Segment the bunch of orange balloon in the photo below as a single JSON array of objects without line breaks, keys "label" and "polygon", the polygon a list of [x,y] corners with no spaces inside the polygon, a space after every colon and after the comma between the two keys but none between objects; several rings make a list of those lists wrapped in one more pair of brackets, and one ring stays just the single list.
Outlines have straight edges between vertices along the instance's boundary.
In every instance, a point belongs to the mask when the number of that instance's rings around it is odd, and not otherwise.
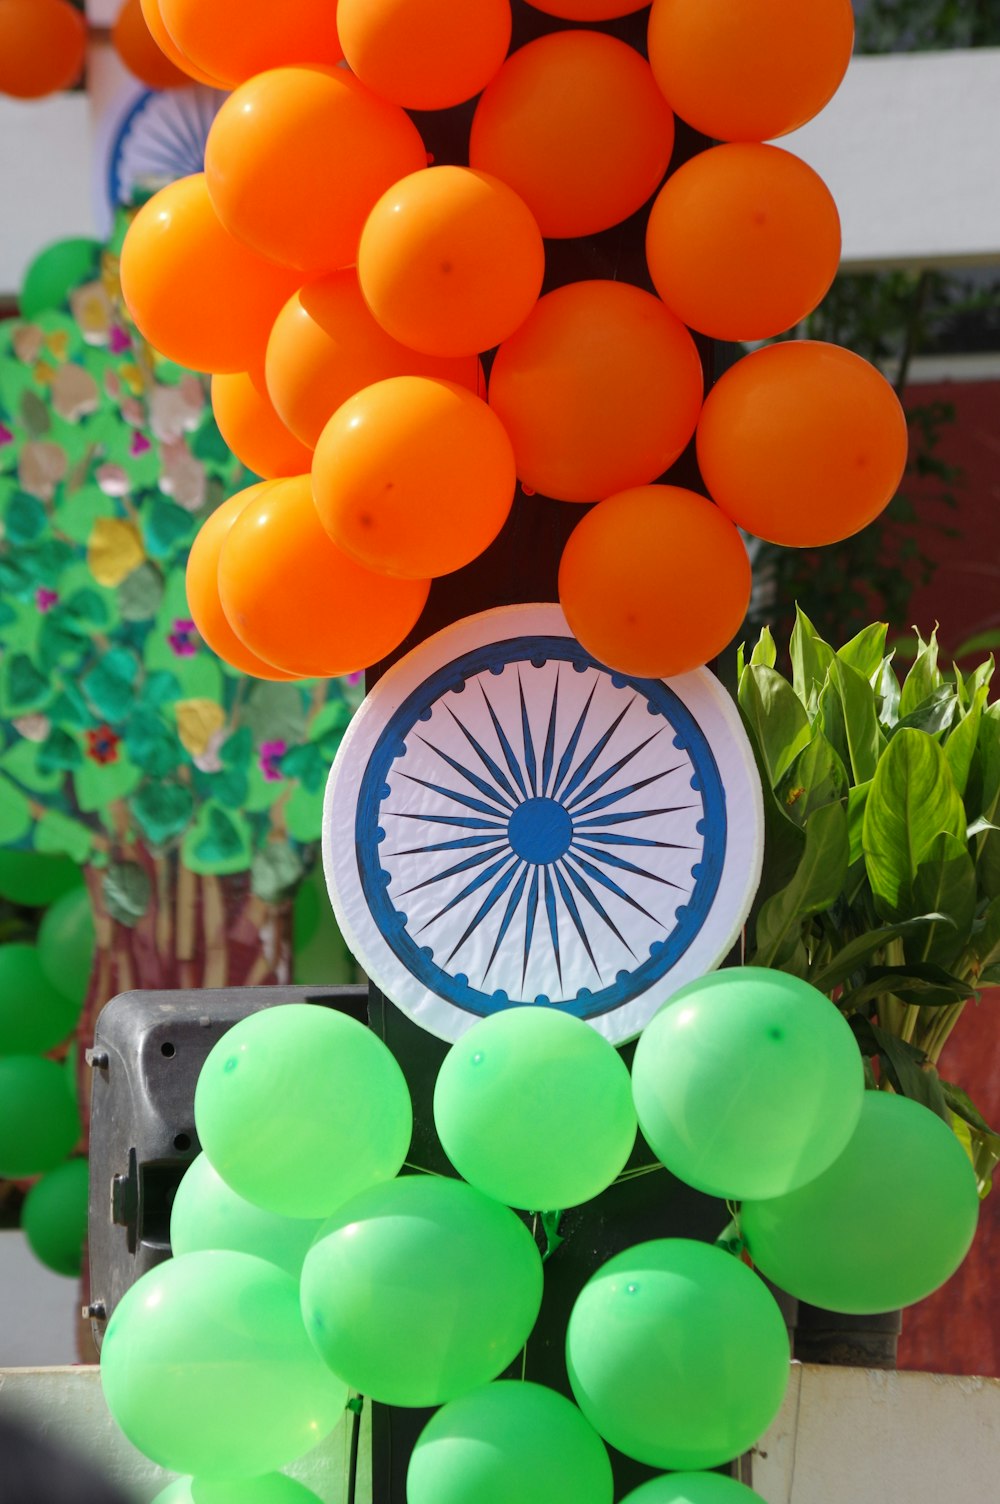
[{"label": "bunch of orange balloon", "polygon": [[[708,661],[741,625],[751,578],[739,526],[777,543],[812,546],[854,533],[889,501],[905,463],[906,427],[895,395],[874,368],[838,347],[793,339],[741,359],[703,400],[702,366],[691,331],[719,340],[760,342],[793,328],[823,299],[840,259],[839,218],[827,188],[806,164],[768,141],[801,125],[827,103],[846,69],[854,31],[848,0],[653,0],[647,57],[606,31],[577,27],[642,9],[630,0],[533,0],[536,9],[568,22],[510,53],[511,0],[338,0],[288,0],[278,13],[264,0],[242,0],[237,18],[224,0],[145,0],[184,66],[233,90],[209,134],[204,173],[166,188],[138,213],[123,250],[123,288],[138,326],[163,354],[213,374],[213,404],[223,436],[266,483],[209,528],[191,558],[191,612],[216,651],[276,676],[343,672],[368,666],[396,646],[417,621],[433,577],[461,568],[487,547],[505,523],[516,489],[590,507],[571,536],[561,564],[559,594],[574,633],[603,662],[634,675],[673,675]],[[645,251],[653,292],[615,280],[578,280],[542,295],[546,241],[598,235],[650,203]],[[477,95],[465,166],[433,166],[409,111],[445,110]],[[676,114],[718,142],[669,174]],[[708,496],[658,482],[694,438]],[[487,393],[479,357],[495,350]]]}]

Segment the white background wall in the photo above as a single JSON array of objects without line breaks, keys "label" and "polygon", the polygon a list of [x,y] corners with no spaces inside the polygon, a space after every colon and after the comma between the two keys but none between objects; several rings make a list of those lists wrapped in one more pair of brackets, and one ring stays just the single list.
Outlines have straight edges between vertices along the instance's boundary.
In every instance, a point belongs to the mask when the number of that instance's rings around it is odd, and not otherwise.
[{"label": "white background wall", "polygon": [[77,1309],[79,1304],[78,1281],[52,1273],[32,1255],[22,1234],[17,1231],[1,1231],[0,1236],[0,1368],[35,1365],[69,1364],[76,1361],[75,1332]]}]

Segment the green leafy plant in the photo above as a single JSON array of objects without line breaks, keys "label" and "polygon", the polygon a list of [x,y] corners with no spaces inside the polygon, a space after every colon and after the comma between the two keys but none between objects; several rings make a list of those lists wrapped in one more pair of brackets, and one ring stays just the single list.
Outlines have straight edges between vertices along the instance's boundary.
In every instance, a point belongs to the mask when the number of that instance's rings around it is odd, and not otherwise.
[{"label": "green leafy plant", "polygon": [[867,627],[835,651],[800,610],[790,640],[791,676],[779,672],[774,638],[766,627],[747,661],[742,647],[737,662],[739,705],[760,766],[765,801],[765,871],[747,933],[747,963],[778,968],[802,977],[835,999],[855,1033],[872,1084],[922,1101],[951,1123],[970,1152],[984,1195],[1000,1156],[1000,1137],[986,1124],[960,1086],[941,1079],[936,1065],[967,1003],[982,986],[1000,982],[1000,703],[989,703],[993,657],[968,674],[939,666],[937,637],[917,638],[917,654],[900,683],[882,622]]}]

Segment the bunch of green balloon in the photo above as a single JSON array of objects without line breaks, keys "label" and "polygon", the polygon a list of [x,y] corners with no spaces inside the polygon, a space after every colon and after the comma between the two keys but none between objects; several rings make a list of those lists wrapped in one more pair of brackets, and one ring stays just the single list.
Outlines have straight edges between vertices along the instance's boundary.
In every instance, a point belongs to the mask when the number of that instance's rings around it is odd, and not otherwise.
[{"label": "bunch of green balloon", "polygon": [[21,1226],[32,1252],[41,1263],[58,1274],[69,1276],[79,1276],[87,1230],[88,1204],[88,1162],[84,1157],[67,1161],[44,1175],[30,1188],[22,1207]]},{"label": "bunch of green balloon", "polygon": [[671,1474],[651,1480],[631,1492],[622,1500],[620,1504],[749,1504],[762,1498],[759,1494],[734,1479],[713,1472],[688,1472]]},{"label": "bunch of green balloon", "polygon": [[85,1000],[95,951],[95,932],[92,908],[86,887],[82,885],[60,896],[47,909],[39,928],[37,944],[39,962],[47,979],[79,1012]]},{"label": "bunch of green balloon", "polygon": [[74,1006],[49,980],[42,966],[40,949],[31,944],[14,943],[0,946],[0,1053],[11,1055],[43,1054],[65,1040],[72,1031],[79,1012],[79,1005]]},{"label": "bunch of green balloon", "polygon": [[531,1382],[501,1381],[464,1395],[443,1406],[426,1425],[413,1449],[407,1475],[407,1504],[499,1504],[509,1500],[524,1504],[611,1504],[613,1488],[611,1465],[604,1444],[576,1407],[556,1391]]},{"label": "bunch of green balloon", "polygon": [[209,1480],[249,1479],[276,1470],[312,1449],[334,1426],[344,1410],[348,1388],[320,1359],[304,1330],[295,1279],[274,1265],[244,1253],[216,1251],[184,1254],[153,1269],[128,1290],[111,1316],[100,1355],[104,1395],[110,1412],[125,1435],[143,1454],[170,1470]]},{"label": "bunch of green balloon", "polygon": [[177,1479],[158,1494],[151,1504],[320,1504],[318,1496],[299,1482],[281,1473],[271,1473],[258,1477],[236,1481],[213,1481],[204,1479],[186,1478]]},{"label": "bunch of green balloon", "polygon": [[322,1218],[367,1186],[395,1177],[404,1162],[412,1131],[412,1110],[405,1079],[393,1056],[375,1034],[346,1015],[316,1004],[291,1004],[261,1010],[235,1024],[212,1049],[200,1073],[195,1092],[195,1120],[200,1142],[214,1169],[239,1196],[289,1218]]},{"label": "bunch of green balloon", "polygon": [[54,1169],[64,1161],[74,1148],[82,1132],[81,1120],[66,1072],[59,1063],[36,1055],[0,1055],[0,1178],[19,1179],[31,1177]]},{"label": "bunch of green balloon", "polygon": [[302,1310],[310,1337],[329,1366],[351,1387],[382,1403],[417,1407],[439,1405],[497,1377],[523,1347],[538,1316],[543,1286],[541,1256],[526,1226],[508,1209],[460,1181],[421,1174],[374,1186],[349,1201],[332,1217],[305,1258],[301,1284]]},{"label": "bunch of green balloon", "polygon": [[299,1276],[305,1256],[319,1228],[323,1225],[321,1220],[284,1217],[250,1203],[233,1191],[214,1169],[203,1152],[190,1164],[178,1187],[171,1207],[170,1240],[174,1255],[217,1249],[249,1253],[277,1265],[295,1278]]},{"label": "bunch of green balloon", "polygon": [[767,1277],[796,1297],[829,1310],[867,1315],[910,1305],[932,1293],[954,1273],[970,1248],[977,1224],[979,1203],[975,1175],[962,1146],[946,1123],[918,1102],[881,1092],[866,1092],[856,1131],[842,1154],[822,1175],[788,1194],[768,1200],[743,1202],[740,1227],[755,1263]]},{"label": "bunch of green balloon", "polygon": [[714,1246],[683,1239],[663,1239],[633,1246],[604,1263],[585,1285],[571,1312],[565,1343],[571,1389],[582,1411],[604,1440],[640,1462],[665,1469],[702,1470],[727,1462],[753,1444],[769,1426],[780,1406],[789,1376],[789,1345],[784,1321],[775,1301],[759,1277],[730,1254]]},{"label": "bunch of green balloon", "polygon": [[443,1147],[460,1175],[484,1193],[511,1206],[532,1210],[568,1208],[591,1199],[609,1186],[624,1167],[635,1141],[636,1123],[627,1068],[614,1048],[583,1020],[546,1008],[514,1007],[490,1016],[469,1029],[449,1052],[439,1072],[434,1095],[434,1118]]},{"label": "bunch of green balloon", "polygon": [[681,988],[647,1025],[637,1044],[632,1071],[633,1090],[640,1126],[652,1149],[674,1175],[710,1195],[734,1199],[774,1197],[814,1179],[842,1153],[858,1123],[864,1092],[862,1061],[854,1036],[842,1014],[826,996],[802,980],[779,971],[753,967],[733,967],[710,974]]},{"label": "bunch of green balloon", "polygon": [[0,896],[26,907],[43,907],[54,902],[63,894],[81,885],[83,879],[78,866],[68,857],[46,855],[33,851],[10,848],[0,848]]}]

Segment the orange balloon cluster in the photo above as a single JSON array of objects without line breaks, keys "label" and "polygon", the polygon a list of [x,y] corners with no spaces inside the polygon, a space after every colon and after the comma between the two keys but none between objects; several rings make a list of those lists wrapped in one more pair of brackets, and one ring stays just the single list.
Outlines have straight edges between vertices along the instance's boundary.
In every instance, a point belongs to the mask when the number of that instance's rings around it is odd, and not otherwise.
[{"label": "orange balloon cluster", "polygon": [[36,99],[71,87],[80,78],[85,58],[86,30],[83,14],[66,0],[0,0],[0,93],[20,99]]},{"label": "orange balloon cluster", "polygon": [[[233,451],[265,481],[215,515],[191,557],[192,614],[221,653],[249,672],[302,677],[366,667],[393,650],[414,627],[433,579],[467,566],[507,523],[515,491],[589,506],[565,549],[558,590],[573,631],[595,656],[620,671],[645,676],[684,673],[718,652],[739,628],[751,582],[740,527],[785,545],[827,543],[861,528],[890,497],[905,459],[905,425],[895,395],[873,368],[839,348],[800,340],[757,351],[737,363],[706,398],[696,336],[756,343],[793,329],[824,297],[838,266],[841,227],[833,200],[815,171],[770,140],[800,126],[828,101],[848,64],[853,32],[849,0],[654,0],[648,16],[648,58],[600,24],[645,9],[637,0],[530,0],[550,18],[543,34],[512,52],[509,0],[257,0],[156,0],[133,0],[160,49],[187,75],[233,89],[210,128],[204,173],[162,190],[136,215],[121,256],[124,292],[141,332],[170,358],[212,373],[216,422]],[[565,255],[544,244],[604,234],[646,209],[646,288],[622,280],[595,256],[594,273],[566,283]],[[409,111],[448,111],[470,100],[467,165],[435,164]],[[707,496],[662,482],[694,437]],[[721,143],[672,168],[677,117]]]}]

